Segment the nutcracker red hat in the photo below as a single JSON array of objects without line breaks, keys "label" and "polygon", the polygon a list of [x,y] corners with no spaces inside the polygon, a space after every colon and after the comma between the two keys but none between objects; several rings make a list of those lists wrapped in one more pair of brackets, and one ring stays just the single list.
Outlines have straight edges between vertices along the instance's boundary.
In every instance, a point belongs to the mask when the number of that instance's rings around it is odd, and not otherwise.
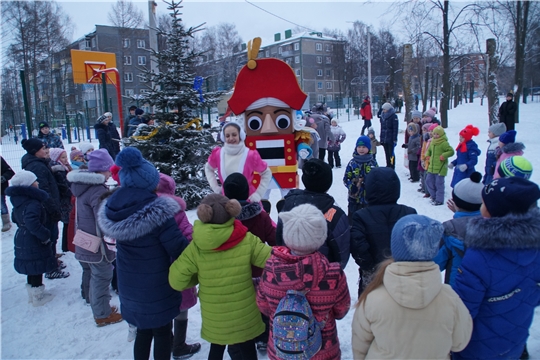
[{"label": "nutcracker red hat", "polygon": [[254,38],[252,47],[250,41],[248,44],[248,62],[241,70],[238,75],[236,81],[233,95],[228,101],[228,105],[234,114],[238,115],[246,111],[249,106],[256,101],[263,98],[275,98],[285,103],[293,109],[300,110],[306,99],[307,95],[301,90],[292,68],[284,62],[278,59],[272,58],[268,58],[255,60],[259,50],[261,42],[261,38]]}]

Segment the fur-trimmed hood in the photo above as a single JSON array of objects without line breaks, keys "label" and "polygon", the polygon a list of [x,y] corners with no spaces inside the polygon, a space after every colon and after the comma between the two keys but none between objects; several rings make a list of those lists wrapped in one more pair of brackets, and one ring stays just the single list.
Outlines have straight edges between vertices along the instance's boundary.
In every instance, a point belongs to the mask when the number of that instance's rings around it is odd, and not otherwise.
[{"label": "fur-trimmed hood", "polygon": [[128,216],[119,220],[112,220],[111,217],[118,218],[119,212],[115,211],[113,207],[109,206],[109,203],[114,202],[119,195],[122,196],[122,188],[102,203],[98,212],[98,223],[104,234],[117,240],[117,242],[128,241],[134,240],[150,233],[171,219],[181,210],[180,206],[173,198],[165,196],[163,197],[155,197],[152,201],[146,202],[142,208],[138,209]]},{"label": "fur-trimmed hood", "polygon": [[466,246],[476,248],[488,250],[503,249],[540,249],[540,208],[534,208],[523,214],[509,214],[503,217],[491,218],[474,218],[470,220],[467,226],[467,235],[464,242]]},{"label": "fur-trimmed hood", "polygon": [[253,203],[241,201],[242,202],[240,202],[242,206],[241,213],[236,218],[241,221],[247,220],[252,218],[260,214],[262,210],[260,203]]},{"label": "fur-trimmed hood", "polygon": [[70,188],[72,192],[75,197],[79,197],[91,188],[95,186],[105,186],[106,179],[104,175],[98,173],[90,172],[86,170],[76,170],[68,173],[66,178],[71,184]]},{"label": "fur-trimmed hood", "polygon": [[48,199],[49,197],[48,193],[40,189],[34,187],[28,186],[9,186],[4,193],[8,196],[10,196],[13,206],[18,206],[30,199],[34,199],[38,201],[42,202]]},{"label": "fur-trimmed hood", "polygon": [[502,152],[508,154],[512,154],[521,152],[525,149],[525,145],[523,143],[519,142],[515,142],[513,143],[505,144],[501,149]]}]

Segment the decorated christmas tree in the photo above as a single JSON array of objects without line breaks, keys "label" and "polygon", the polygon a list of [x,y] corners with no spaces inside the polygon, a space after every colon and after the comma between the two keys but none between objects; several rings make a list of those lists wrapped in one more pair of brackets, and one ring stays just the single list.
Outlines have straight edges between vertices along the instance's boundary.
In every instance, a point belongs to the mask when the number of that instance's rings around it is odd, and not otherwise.
[{"label": "decorated christmas tree", "polygon": [[204,166],[212,149],[216,144],[211,131],[202,128],[202,120],[198,119],[198,114],[201,110],[214,105],[220,100],[222,92],[202,93],[202,84],[206,78],[195,75],[195,62],[201,54],[194,51],[190,45],[194,33],[200,30],[200,26],[185,29],[180,17],[181,1],[166,2],[172,19],[170,29],[156,29],[159,37],[165,41],[164,49],[150,50],[157,64],[157,70],[144,69],[143,73],[149,84],[149,90],[138,99],[156,108],[154,116],[156,124],[139,130],[138,135],[124,140],[124,145],[137,147],[146,159],[154,164],[159,171],[172,177],[176,183],[176,194],[185,200],[188,209],[196,207],[202,198],[212,191],[204,175]]}]

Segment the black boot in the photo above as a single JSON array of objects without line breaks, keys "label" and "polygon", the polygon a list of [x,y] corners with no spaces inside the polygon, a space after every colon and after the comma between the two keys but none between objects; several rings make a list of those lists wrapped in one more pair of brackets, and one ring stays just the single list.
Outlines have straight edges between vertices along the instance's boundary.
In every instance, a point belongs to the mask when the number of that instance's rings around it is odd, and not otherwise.
[{"label": "black boot", "polygon": [[174,319],[174,330],[173,347],[172,354],[174,360],[187,359],[191,357],[200,350],[201,346],[199,342],[191,345],[186,344],[187,320],[178,320]]},{"label": "black boot", "polygon": [[520,355],[520,360],[528,360],[530,358],[529,355],[527,348],[527,345],[525,344],[523,352],[521,356]]}]

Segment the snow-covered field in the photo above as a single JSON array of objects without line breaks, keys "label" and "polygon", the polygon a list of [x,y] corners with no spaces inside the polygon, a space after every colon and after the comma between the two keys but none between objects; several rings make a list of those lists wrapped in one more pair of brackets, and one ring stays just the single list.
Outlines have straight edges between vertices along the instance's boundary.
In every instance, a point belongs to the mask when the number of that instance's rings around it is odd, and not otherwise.
[{"label": "snow-covered field", "polygon": [[[47,289],[56,296],[52,301],[40,308],[35,308],[28,304],[25,287],[26,277],[15,272],[13,268],[13,236],[17,228],[13,227],[8,233],[2,233],[1,249],[2,253],[1,274],[1,359],[132,359],[133,343],[126,342],[128,327],[125,322],[100,328],[95,327],[90,307],[86,306],[80,295],[81,267],[72,254],[68,253],[62,258],[71,274],[69,278],[61,280],[44,280]],[[478,98],[475,103],[461,105],[449,112],[449,126],[446,130],[451,145],[455,147],[458,143],[459,131],[467,125],[472,124],[480,128],[481,134],[474,138],[483,152],[476,169],[483,173],[488,128],[487,105],[481,106]],[[540,112],[540,102],[520,105],[521,121],[516,127],[518,132],[517,140],[526,144],[525,157],[532,163],[535,170],[531,180],[540,184],[540,128],[537,123],[537,116]],[[401,130],[396,151],[396,170],[402,182],[401,197],[399,202],[413,207],[421,214],[443,221],[450,219],[453,213],[444,206],[433,206],[417,192],[418,185],[407,182],[408,170],[403,166],[404,156],[401,146],[404,134]],[[344,112],[338,118],[348,137],[343,144],[341,152],[343,168],[334,170],[334,183],[329,192],[346,212],[347,204],[347,192],[341,181],[345,165],[349,161],[363,122],[353,115],[349,122]],[[197,305],[189,311],[188,342],[202,342],[202,350],[192,359],[207,359],[210,344],[199,338],[201,323],[200,309]],[[352,359],[351,334],[352,309],[344,319],[337,322],[343,359]],[[530,330],[528,346],[531,359],[540,359],[540,308],[536,308],[535,318]],[[21,147],[3,137],[2,156],[16,171],[20,168],[20,159],[24,152]],[[357,299],[357,266],[351,258],[346,270],[353,306]],[[452,174],[450,170],[446,182],[446,199],[451,195],[450,182]],[[379,146],[377,160],[385,166],[383,149]],[[280,198],[275,190],[270,198],[274,204]],[[196,218],[195,211],[191,210],[187,214],[192,223]],[[112,304],[118,305],[118,296],[112,293]],[[404,130],[403,114],[399,114],[400,128]],[[374,119],[374,128],[379,134],[379,121]],[[277,219],[277,213],[273,209],[272,218]],[[71,148],[65,140],[66,148]],[[266,359],[266,355],[259,358]]]}]

